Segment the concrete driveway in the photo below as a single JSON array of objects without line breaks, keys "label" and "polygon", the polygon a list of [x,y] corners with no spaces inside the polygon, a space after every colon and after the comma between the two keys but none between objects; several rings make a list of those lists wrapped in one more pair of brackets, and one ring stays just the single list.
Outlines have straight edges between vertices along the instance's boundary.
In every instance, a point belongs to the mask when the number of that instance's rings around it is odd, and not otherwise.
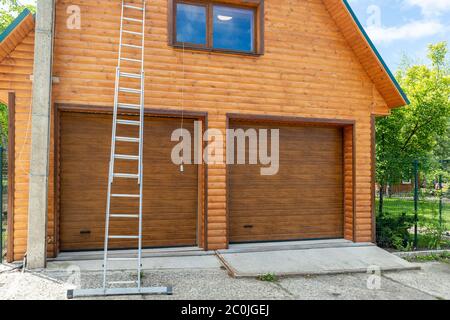
[{"label": "concrete driveway", "polygon": [[[252,300],[271,299],[390,299],[450,299],[450,264],[442,262],[412,264],[372,245],[356,245],[340,241],[331,245],[327,242],[276,244],[260,246],[237,246],[227,251],[213,252],[187,252],[174,254],[166,252],[149,252],[143,260],[143,287],[172,286],[173,296],[113,297],[109,299],[248,299]],[[77,260],[62,260],[50,262],[47,269],[32,273],[9,272],[7,268],[0,270],[0,299],[65,299],[67,290],[76,287],[86,289],[100,288],[102,284],[102,259],[86,260],[79,256]],[[125,281],[134,280],[136,276],[122,261],[109,266],[116,270],[109,273],[109,281]],[[260,280],[259,275],[266,275],[266,281]],[[278,275],[274,280],[273,274]]]}]

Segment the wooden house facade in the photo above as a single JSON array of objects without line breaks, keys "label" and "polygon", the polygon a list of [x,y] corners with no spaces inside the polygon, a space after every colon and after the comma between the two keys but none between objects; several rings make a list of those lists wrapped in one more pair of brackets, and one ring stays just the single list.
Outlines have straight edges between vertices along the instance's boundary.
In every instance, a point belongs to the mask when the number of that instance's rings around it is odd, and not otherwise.
[{"label": "wooden house facade", "polygon": [[[227,249],[229,243],[341,238],[357,242],[369,242],[374,240],[374,117],[388,115],[391,109],[405,105],[408,101],[359,23],[345,0],[191,0],[148,0],[146,6],[145,61],[144,216],[144,247],[199,247],[205,250]],[[105,210],[115,77],[119,39],[121,0],[58,0],[56,6],[53,69],[50,164],[49,171],[47,250],[49,258],[65,251],[101,250],[103,246]],[[27,251],[27,218],[29,187],[31,91],[33,78],[34,16],[26,11],[0,39],[0,100],[10,106],[10,148],[8,261],[20,260]],[[260,166],[207,163],[186,165],[183,171],[171,162],[172,134],[182,123],[194,136],[200,122],[202,135],[208,128],[218,130],[225,135],[225,129],[279,129],[280,149],[279,172],[272,176],[260,176]],[[216,47],[215,6],[251,11],[252,21],[250,50],[241,51]],[[206,35],[202,46],[180,41],[182,22],[179,17],[181,5],[205,8]],[[130,248],[135,246],[132,241],[123,240],[111,243],[115,248]],[[79,12],[79,27],[71,25],[75,7]],[[137,57],[139,53],[129,50],[130,58]],[[221,15],[222,22],[233,21],[226,16]],[[136,31],[131,20],[128,28]],[[137,6],[141,1],[129,0]]]}]

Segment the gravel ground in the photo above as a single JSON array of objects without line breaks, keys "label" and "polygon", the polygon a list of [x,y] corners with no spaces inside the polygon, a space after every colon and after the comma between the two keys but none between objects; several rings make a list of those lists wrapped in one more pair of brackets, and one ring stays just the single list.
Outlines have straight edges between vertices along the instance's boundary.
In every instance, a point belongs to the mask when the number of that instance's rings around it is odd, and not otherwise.
[{"label": "gravel ground", "polygon": [[384,276],[387,278],[413,288],[420,288],[421,291],[430,295],[443,299],[450,300],[450,263],[435,262],[421,263],[422,270],[417,271],[412,274],[408,273],[389,273]]},{"label": "gravel ground", "polygon": [[19,271],[11,271],[11,268],[0,265],[0,300],[44,300],[65,299],[66,293],[69,288],[73,288],[73,286],[68,285],[51,278],[49,278],[42,274],[28,273],[30,272],[23,273]]},{"label": "gravel ground", "polygon": [[[383,274],[379,290],[371,290],[367,288],[368,274],[361,274],[282,278],[275,282],[265,282],[255,279],[235,279],[228,276],[225,270],[171,270],[157,271],[144,273],[144,286],[173,286],[174,296],[157,296],[131,297],[135,299],[248,299],[252,300],[273,299],[299,299],[303,300],[326,299],[384,299],[393,300],[416,299],[450,299],[450,264],[435,262],[421,263],[423,270]],[[0,299],[65,299],[67,290],[74,287],[65,281],[81,284],[82,288],[94,288],[100,286],[102,277],[101,273],[95,272],[84,273],[81,277],[66,271],[47,271],[37,274],[32,273],[10,272],[0,273]],[[131,275],[123,272],[112,273],[111,280],[130,280]],[[130,297],[119,297],[114,299],[130,299]]]}]

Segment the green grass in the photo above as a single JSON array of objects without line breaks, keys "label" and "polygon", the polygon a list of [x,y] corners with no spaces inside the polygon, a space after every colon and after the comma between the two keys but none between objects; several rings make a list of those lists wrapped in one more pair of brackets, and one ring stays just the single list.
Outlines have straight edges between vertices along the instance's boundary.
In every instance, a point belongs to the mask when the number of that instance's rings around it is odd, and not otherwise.
[{"label": "green grass", "polygon": [[450,263],[450,253],[446,252],[439,254],[421,255],[409,257],[404,258],[411,262],[424,262],[437,261],[446,263]]},{"label": "green grass", "polygon": [[[400,215],[404,213],[410,216],[414,216],[414,203],[413,199],[396,198],[395,197],[391,198],[384,198],[384,204],[383,213],[385,214]],[[424,219],[439,219],[439,200],[429,199],[424,199],[419,201],[418,208],[419,222]],[[444,223],[450,228],[450,203],[445,203],[444,201],[443,205],[442,218]],[[378,210],[379,201],[377,198],[376,205],[376,209]]]},{"label": "green grass", "polygon": [[269,282],[276,282],[278,281],[278,277],[274,274],[270,273],[266,273],[268,274],[261,275],[258,277],[260,281]]},{"label": "green grass", "polygon": [[425,250],[444,249],[450,249],[450,240],[442,239],[440,242],[438,247],[431,246],[430,243],[435,243],[431,241],[434,240],[429,235],[423,234],[419,234],[418,237],[418,241],[417,248],[420,250]]}]

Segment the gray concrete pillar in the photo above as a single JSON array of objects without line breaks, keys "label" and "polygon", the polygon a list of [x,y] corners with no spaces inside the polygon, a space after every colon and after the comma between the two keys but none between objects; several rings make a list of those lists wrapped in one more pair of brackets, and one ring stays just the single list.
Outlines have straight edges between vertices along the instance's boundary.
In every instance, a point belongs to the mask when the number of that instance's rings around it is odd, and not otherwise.
[{"label": "gray concrete pillar", "polygon": [[46,267],[47,231],[47,215],[49,160],[50,126],[52,72],[53,40],[55,5],[55,0],[38,0],[36,17],[34,63],[33,82],[32,115],[31,152],[29,192],[28,225],[27,260],[27,266],[31,269],[42,268]]}]

